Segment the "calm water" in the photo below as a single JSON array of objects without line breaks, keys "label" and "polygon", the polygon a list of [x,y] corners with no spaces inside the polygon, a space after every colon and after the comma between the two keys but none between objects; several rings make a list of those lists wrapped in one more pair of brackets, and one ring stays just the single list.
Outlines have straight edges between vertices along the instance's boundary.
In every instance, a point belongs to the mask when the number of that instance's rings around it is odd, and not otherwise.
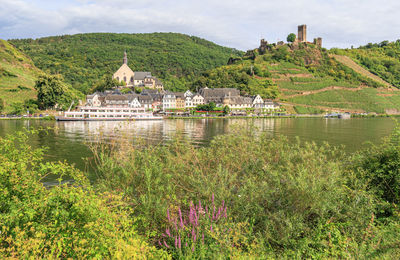
[{"label": "calm water", "polygon": [[301,140],[321,143],[325,141],[334,145],[345,145],[348,152],[353,152],[361,148],[365,142],[370,141],[374,143],[380,143],[382,138],[390,134],[395,125],[395,120],[388,118],[350,119],[346,120],[315,118],[282,118],[278,119],[213,119],[173,120],[126,122],[62,122],[34,120],[30,121],[14,120],[0,120],[0,136],[11,134],[24,128],[32,129],[45,128],[52,128],[47,131],[40,131],[31,138],[30,142],[33,147],[49,147],[46,160],[65,160],[76,165],[80,169],[85,170],[84,158],[90,157],[91,153],[86,144],[101,141],[109,142],[122,138],[132,140],[136,137],[142,138],[151,144],[161,143],[171,139],[177,134],[185,136],[193,143],[200,146],[205,145],[215,136],[229,132],[232,127],[238,125],[242,127],[254,127],[259,131],[266,132],[271,138],[280,134],[288,136],[289,140],[293,140],[298,136]]}]

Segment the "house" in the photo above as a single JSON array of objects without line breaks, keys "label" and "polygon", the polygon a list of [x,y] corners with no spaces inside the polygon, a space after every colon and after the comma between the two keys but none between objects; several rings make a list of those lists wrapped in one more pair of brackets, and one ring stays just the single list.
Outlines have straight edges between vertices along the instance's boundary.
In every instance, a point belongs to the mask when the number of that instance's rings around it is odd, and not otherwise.
[{"label": "house", "polygon": [[204,103],[208,103],[213,102],[218,106],[222,106],[223,104],[224,98],[229,97],[233,98],[236,97],[240,97],[240,92],[238,89],[232,88],[209,88],[208,87],[200,89],[199,94],[204,97]]},{"label": "house", "polygon": [[153,102],[153,98],[149,95],[139,95],[138,98],[140,105],[147,110],[153,109],[153,105],[152,107]]},{"label": "house", "polygon": [[263,107],[261,108],[268,110],[275,110],[280,108],[280,105],[278,103],[271,101],[273,100],[266,99],[264,102]]},{"label": "house", "polygon": [[133,86],[144,87],[145,85],[145,78],[150,77],[151,79],[151,72],[134,72],[133,81]]},{"label": "house", "polygon": [[203,96],[197,93],[197,94],[194,95],[191,100],[192,104],[192,107],[198,107],[196,106],[201,105],[205,104],[205,100]]},{"label": "house", "polygon": [[102,106],[102,102],[104,102],[104,95],[101,93],[97,92],[91,95],[87,95],[86,98],[86,106],[97,107],[98,107]]},{"label": "house", "polygon": [[127,94],[126,97],[127,97],[129,101],[128,102],[128,107],[135,108],[140,108],[141,106],[141,105],[139,101],[139,95],[135,94]]},{"label": "house", "polygon": [[189,96],[185,97],[185,108],[191,108],[195,107],[193,104],[193,100],[192,96]]},{"label": "house", "polygon": [[252,98],[252,107],[257,108],[262,108],[264,101],[261,97],[260,95],[258,95],[250,97]]},{"label": "house", "polygon": [[253,99],[250,97],[236,96],[232,97],[226,96],[224,99],[223,103],[224,107],[225,105],[232,109],[243,109],[250,108],[252,107]]},{"label": "house", "polygon": [[175,93],[176,101],[176,109],[181,109],[182,111],[185,107],[185,97],[183,92],[175,92],[174,95]]},{"label": "house", "polygon": [[167,91],[163,96],[162,101],[162,105],[163,111],[165,111],[171,109],[175,109],[176,107],[176,97],[174,93],[172,92]]},{"label": "house", "polygon": [[128,107],[129,103],[129,100],[127,96],[126,95],[116,94],[110,94],[105,96],[105,106],[110,107]]},{"label": "house", "polygon": [[192,97],[194,94],[189,90],[187,90],[184,94],[185,99],[187,97]]}]

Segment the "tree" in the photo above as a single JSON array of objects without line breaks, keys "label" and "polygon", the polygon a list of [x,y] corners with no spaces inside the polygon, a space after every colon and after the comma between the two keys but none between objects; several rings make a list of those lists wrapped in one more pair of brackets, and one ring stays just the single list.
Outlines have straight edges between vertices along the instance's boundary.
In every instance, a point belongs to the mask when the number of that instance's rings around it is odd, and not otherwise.
[{"label": "tree", "polygon": [[45,74],[41,74],[35,84],[35,88],[38,93],[37,94],[38,105],[40,109],[52,108],[56,105],[58,101],[66,91],[65,87],[62,83],[60,76],[54,76]]},{"label": "tree", "polygon": [[[92,88],[90,92],[93,93],[97,91],[102,92],[106,91],[104,90],[108,90],[112,89],[117,86],[120,86],[121,84],[122,83],[117,80],[112,78],[109,74],[105,74]],[[125,84],[126,83],[122,84],[125,85]]]},{"label": "tree", "polygon": [[25,111],[29,111],[30,114],[36,113],[38,110],[37,100],[31,99],[29,99],[24,101],[24,106],[23,104]]},{"label": "tree", "polygon": [[21,115],[25,113],[26,111],[24,106],[22,102],[15,102],[11,104],[11,110],[12,108],[11,113],[13,115]]},{"label": "tree", "polygon": [[225,105],[223,108],[223,114],[225,115],[229,114],[230,110],[229,106]]},{"label": "tree", "polygon": [[296,38],[296,35],[294,33],[290,33],[287,37],[287,42],[291,42],[291,43],[295,42]]}]

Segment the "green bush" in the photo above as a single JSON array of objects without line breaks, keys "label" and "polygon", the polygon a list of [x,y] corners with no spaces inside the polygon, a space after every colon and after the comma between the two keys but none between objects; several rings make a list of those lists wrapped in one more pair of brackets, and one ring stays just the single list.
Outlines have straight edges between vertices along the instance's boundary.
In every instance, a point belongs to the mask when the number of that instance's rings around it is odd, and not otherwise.
[{"label": "green bush", "polygon": [[371,145],[371,147],[357,154],[354,161],[354,167],[359,173],[361,178],[365,180],[368,184],[368,189],[373,190],[379,198],[388,203],[393,204],[400,204],[400,128],[397,128],[393,134],[388,138],[386,138],[383,144],[378,146],[376,145]]},{"label": "green bush", "polygon": [[[44,149],[33,149],[26,143],[30,132],[20,132],[15,135],[0,139],[0,258],[22,258],[26,259],[51,258],[129,258],[160,257],[165,254],[146,244],[136,233],[128,216],[130,212],[122,199],[118,195],[110,193],[96,193],[91,187],[88,181],[82,172],[62,162],[50,163],[43,162]],[[47,175],[56,175],[60,177],[60,185],[53,187],[45,187],[41,182]],[[61,179],[66,176],[72,177],[76,182],[62,184]]]}]

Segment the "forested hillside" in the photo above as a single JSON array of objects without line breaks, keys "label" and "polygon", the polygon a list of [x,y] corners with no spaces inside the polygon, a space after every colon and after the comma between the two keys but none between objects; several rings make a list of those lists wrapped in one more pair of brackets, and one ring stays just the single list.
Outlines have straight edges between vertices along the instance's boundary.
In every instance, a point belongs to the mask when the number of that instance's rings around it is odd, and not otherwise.
[{"label": "forested hillside", "polygon": [[371,43],[365,46],[362,46],[358,48],[346,49],[332,49],[331,52],[335,54],[344,55],[348,56],[356,62],[374,74],[378,76],[398,88],[400,88],[400,40],[394,42],[384,41],[378,44],[373,44]]},{"label": "forested hillside", "polygon": [[210,70],[204,73],[194,81],[192,88],[220,86],[237,87],[245,94],[262,94],[263,97],[276,98],[287,105],[290,111],[298,113],[318,113],[326,111],[373,112],[384,113],[386,109],[400,109],[400,91],[387,87],[379,81],[361,74],[332,57],[328,51],[311,44],[270,46],[264,53],[260,53],[258,49],[247,52],[244,57],[235,61],[230,65]]},{"label": "forested hillside", "polygon": [[230,56],[243,55],[239,50],[223,47],[197,37],[174,33],[128,34],[102,33],[69,35],[41,38],[35,40],[31,39],[10,40],[11,43],[31,57],[35,65],[46,72],[53,74],[58,73],[62,74],[67,82],[77,89],[86,92],[105,74],[111,75],[121,66],[124,50],[128,55],[128,65],[135,71],[150,71],[156,76],[162,79],[167,88],[174,89],[184,89],[187,82],[192,77],[206,70],[226,64]]}]

